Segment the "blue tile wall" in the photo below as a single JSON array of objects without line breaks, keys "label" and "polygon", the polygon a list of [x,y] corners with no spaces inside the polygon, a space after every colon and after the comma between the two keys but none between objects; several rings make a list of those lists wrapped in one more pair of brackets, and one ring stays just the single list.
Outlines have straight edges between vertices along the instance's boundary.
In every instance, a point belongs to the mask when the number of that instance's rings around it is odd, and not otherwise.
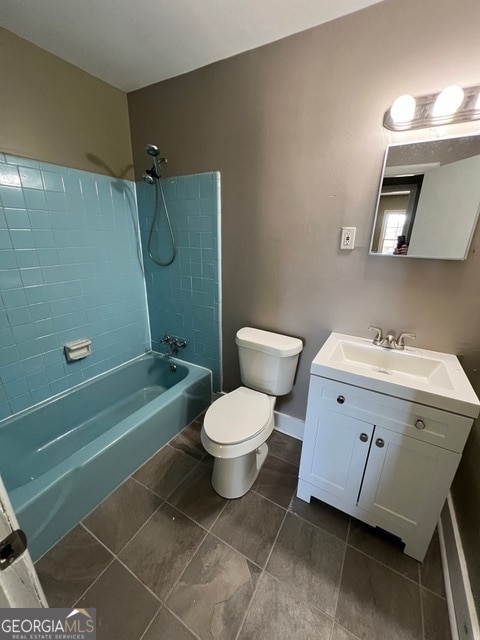
[{"label": "blue tile wall", "polygon": [[[147,245],[155,207],[155,186],[140,182],[136,183],[152,342],[152,348],[162,352],[167,349],[159,340],[166,334],[175,334],[187,339],[189,346],[178,355],[182,359],[211,369],[213,373],[213,390],[218,391],[222,390],[221,368],[221,285],[220,238],[220,173],[208,173],[162,179],[162,186],[177,245],[177,256],[170,266],[157,266],[148,255]],[[162,262],[166,262],[173,256],[169,231],[164,214],[162,199],[157,190],[158,204],[161,210],[155,222],[151,246],[153,257]]]},{"label": "blue tile wall", "polygon": [[[144,275],[140,248],[135,188],[133,182],[8,155],[0,155],[0,420],[143,353],[150,348]],[[93,354],[82,361],[67,363],[63,354],[63,344],[84,337],[92,340]]]}]

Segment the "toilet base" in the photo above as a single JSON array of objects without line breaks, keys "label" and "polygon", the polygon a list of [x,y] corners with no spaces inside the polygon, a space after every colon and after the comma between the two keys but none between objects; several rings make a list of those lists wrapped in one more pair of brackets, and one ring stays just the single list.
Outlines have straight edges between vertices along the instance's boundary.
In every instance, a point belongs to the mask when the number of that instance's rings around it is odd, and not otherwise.
[{"label": "toilet base", "polygon": [[221,496],[228,499],[233,499],[238,498],[247,493],[254,483],[264,463],[268,453],[268,445],[264,443],[253,451],[241,456],[234,458],[215,458],[211,482],[214,490]]}]

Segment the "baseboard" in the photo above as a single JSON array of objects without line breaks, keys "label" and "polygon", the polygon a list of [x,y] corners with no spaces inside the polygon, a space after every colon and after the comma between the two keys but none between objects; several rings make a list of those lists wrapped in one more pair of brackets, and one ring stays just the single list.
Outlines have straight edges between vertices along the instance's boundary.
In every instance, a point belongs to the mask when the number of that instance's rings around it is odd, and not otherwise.
[{"label": "baseboard", "polygon": [[303,440],[305,424],[303,420],[275,411],[275,428],[280,432],[295,438],[299,440]]},{"label": "baseboard", "polygon": [[470,583],[467,566],[451,494],[449,493],[445,506],[442,512],[438,527],[445,580],[446,594],[453,640],[480,640],[480,628]]}]

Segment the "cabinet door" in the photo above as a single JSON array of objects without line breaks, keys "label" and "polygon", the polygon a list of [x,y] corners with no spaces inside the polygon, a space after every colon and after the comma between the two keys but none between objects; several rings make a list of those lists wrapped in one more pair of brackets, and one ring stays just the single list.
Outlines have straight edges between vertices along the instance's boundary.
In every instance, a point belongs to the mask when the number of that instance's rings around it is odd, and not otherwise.
[{"label": "cabinet door", "polygon": [[373,429],[373,425],[335,412],[318,408],[313,412],[310,407],[307,417],[300,470],[300,478],[305,481],[341,499],[341,504],[356,504],[361,481],[368,454]]},{"label": "cabinet door", "polygon": [[358,503],[360,507],[379,517],[391,526],[391,531],[399,535],[403,532],[419,535],[428,535],[436,523],[460,460],[461,455],[376,426]]}]

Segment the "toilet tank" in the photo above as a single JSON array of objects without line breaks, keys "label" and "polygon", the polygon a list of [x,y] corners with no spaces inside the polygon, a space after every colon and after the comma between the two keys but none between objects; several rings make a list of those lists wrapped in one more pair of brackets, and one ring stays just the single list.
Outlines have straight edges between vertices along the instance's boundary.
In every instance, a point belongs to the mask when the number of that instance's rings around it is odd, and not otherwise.
[{"label": "toilet tank", "polygon": [[289,393],[292,388],[299,355],[303,347],[303,342],[299,339],[245,326],[236,333],[236,342],[239,354],[241,380],[244,385],[252,389],[274,396],[280,396]]}]

